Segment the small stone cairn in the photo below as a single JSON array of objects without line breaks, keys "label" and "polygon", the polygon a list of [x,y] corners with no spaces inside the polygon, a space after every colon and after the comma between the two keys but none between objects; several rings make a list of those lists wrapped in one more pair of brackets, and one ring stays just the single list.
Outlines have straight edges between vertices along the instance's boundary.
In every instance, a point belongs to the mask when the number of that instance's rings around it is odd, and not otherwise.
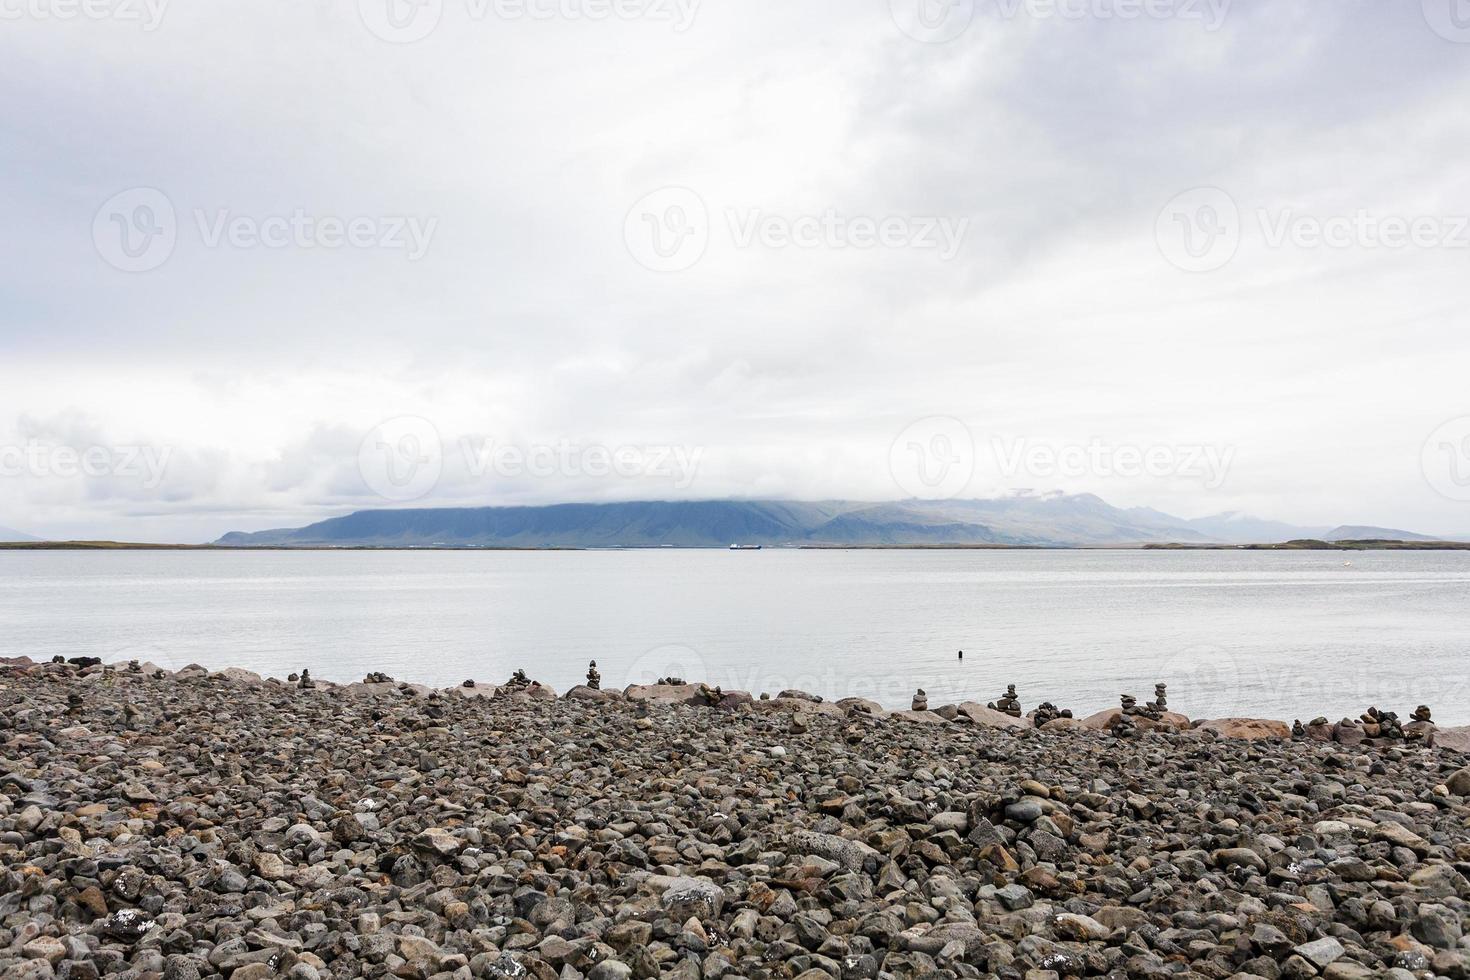
[{"label": "small stone cairn", "polygon": [[921,711],[929,711],[927,693],[921,688],[916,691],[911,703],[911,710],[916,712]]},{"label": "small stone cairn", "polygon": [[597,666],[597,662],[594,660],[589,663],[589,668],[586,675],[586,686],[592,690],[601,690],[601,676]]},{"label": "small stone cairn", "polygon": [[1058,709],[1052,702],[1043,702],[1036,710],[1034,717],[1036,727],[1040,728],[1049,723],[1061,718],[1074,718],[1072,709]]},{"label": "small stone cairn", "polygon": [[299,689],[306,690],[315,688],[315,683],[310,676],[309,669],[303,667],[298,685]]},{"label": "small stone cairn", "polygon": [[989,709],[1001,712],[1015,718],[1021,718],[1023,713],[1014,683],[1007,686],[1007,692],[994,702],[987,704]]},{"label": "small stone cairn", "polygon": [[1144,718],[1154,721],[1159,721],[1167,710],[1166,684],[1160,683],[1155,685],[1155,699],[1140,707],[1135,696],[1125,693],[1120,696],[1122,713],[1125,717],[1134,718]]},{"label": "small stone cairn", "polygon": [[367,674],[364,679],[364,684],[371,684],[394,683],[393,678],[382,672],[375,671]]}]

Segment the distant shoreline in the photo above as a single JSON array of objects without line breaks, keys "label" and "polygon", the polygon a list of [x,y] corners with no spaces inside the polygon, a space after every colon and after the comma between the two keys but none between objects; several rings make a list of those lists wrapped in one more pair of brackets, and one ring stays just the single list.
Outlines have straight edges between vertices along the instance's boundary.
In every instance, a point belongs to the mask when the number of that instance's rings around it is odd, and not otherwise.
[{"label": "distant shoreline", "polygon": [[[1046,545],[960,544],[866,545],[829,544],[765,545],[765,550],[802,551],[1357,551],[1470,551],[1470,542],[1377,540],[1327,542],[1310,538],[1278,543],[1241,544],[1215,543],[1156,543],[1058,546]],[[595,547],[579,546],[530,547],[462,545],[265,545],[173,544],[102,541],[67,541],[63,542],[0,542],[0,551],[208,551],[231,552],[340,552],[363,551],[398,552],[492,552],[531,553],[540,552],[727,551],[720,547],[649,545]]]}]

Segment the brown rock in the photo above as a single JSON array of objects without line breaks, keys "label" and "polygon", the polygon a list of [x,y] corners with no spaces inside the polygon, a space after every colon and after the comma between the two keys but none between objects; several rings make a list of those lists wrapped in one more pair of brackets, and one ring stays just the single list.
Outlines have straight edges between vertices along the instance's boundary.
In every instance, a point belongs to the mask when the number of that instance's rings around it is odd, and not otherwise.
[{"label": "brown rock", "polygon": [[1195,726],[1200,730],[1213,731],[1224,738],[1248,740],[1279,739],[1288,740],[1291,736],[1291,726],[1284,722],[1271,720],[1233,718],[1204,721]]}]

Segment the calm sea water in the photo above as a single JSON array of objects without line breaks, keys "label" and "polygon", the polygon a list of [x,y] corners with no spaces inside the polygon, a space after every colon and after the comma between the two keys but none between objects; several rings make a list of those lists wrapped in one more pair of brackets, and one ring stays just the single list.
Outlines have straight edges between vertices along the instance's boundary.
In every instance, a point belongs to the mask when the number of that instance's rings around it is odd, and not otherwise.
[{"label": "calm sea water", "polygon": [[915,687],[927,689],[931,702],[993,699],[1014,682],[1027,708],[1047,699],[1082,713],[1116,704],[1120,692],[1149,696],[1156,680],[1169,682],[1171,707],[1196,717],[1242,714],[1281,718],[1357,715],[1371,703],[1405,713],[1428,702],[1442,723],[1470,725],[1470,553],[1015,552],[767,552],[668,551],[522,553],[398,552],[0,552],[0,652],[42,659],[56,655],[151,660],[165,666],[241,666],[279,677],[306,666],[325,680],[355,681],[371,670],[443,686],[469,679],[500,682],[517,667],[565,692],[596,658],[607,687],[673,674],[757,693],[795,687],[832,697],[855,695],[906,708]]}]

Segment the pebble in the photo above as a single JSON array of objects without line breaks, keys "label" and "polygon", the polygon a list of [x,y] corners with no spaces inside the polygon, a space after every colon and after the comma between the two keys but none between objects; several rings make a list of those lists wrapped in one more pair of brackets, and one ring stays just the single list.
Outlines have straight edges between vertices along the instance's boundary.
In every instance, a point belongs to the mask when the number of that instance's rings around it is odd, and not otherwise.
[{"label": "pebble", "polygon": [[279,682],[244,673],[60,666],[0,667],[0,726],[6,746],[0,785],[0,977],[143,980],[390,978],[584,980],[962,977],[1043,980],[1089,976],[1354,980],[1470,977],[1470,759],[1421,739],[1384,739],[1391,711],[1343,725],[1344,740],[1281,737],[1275,724],[1233,719],[1198,728],[1136,722],[1122,739],[1103,731],[1000,727],[926,711],[926,723],[787,693],[762,701],[693,686],[673,696],[559,698],[530,679],[439,692],[386,679],[349,687]]}]

